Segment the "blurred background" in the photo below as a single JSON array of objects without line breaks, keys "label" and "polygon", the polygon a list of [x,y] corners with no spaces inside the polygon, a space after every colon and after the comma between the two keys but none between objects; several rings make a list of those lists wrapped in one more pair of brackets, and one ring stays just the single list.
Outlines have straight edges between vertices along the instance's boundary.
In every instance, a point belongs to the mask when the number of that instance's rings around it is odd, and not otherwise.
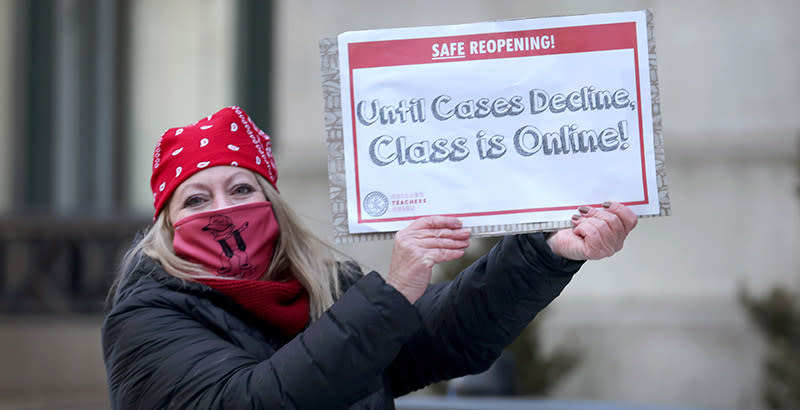
[{"label": "blurred background", "polygon": [[[800,130],[800,29],[800,1],[766,0],[755,3],[741,0],[559,1],[450,0],[446,1],[310,0],[0,0],[0,408],[106,408],[108,403],[100,341],[105,295],[120,257],[136,231],[149,224],[152,209],[149,179],[153,147],[164,129],[193,122],[227,105],[240,104],[272,138],[280,172],[279,189],[320,236],[331,238],[318,40],[350,30],[475,22],[490,20],[647,9],[654,9],[663,127],[672,209],[671,217],[641,220],[622,252],[609,260],[587,263],[535,328],[544,354],[566,346],[581,353],[579,362],[548,391],[551,398],[656,405],[713,408],[754,408],[763,406],[764,360],[770,345],[750,319],[740,299],[743,288],[756,298],[778,289],[799,289],[798,141]],[[370,269],[387,272],[391,243],[387,241],[336,247]]]}]

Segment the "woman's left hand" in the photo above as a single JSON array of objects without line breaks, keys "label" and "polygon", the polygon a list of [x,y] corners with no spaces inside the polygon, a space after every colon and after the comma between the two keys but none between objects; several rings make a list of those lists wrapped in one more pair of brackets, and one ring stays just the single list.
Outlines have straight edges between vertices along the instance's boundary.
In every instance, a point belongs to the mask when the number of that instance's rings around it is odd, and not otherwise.
[{"label": "woman's left hand", "polygon": [[573,228],[559,231],[550,237],[547,241],[553,252],[567,259],[578,260],[601,259],[612,255],[622,249],[624,241],[630,231],[636,226],[638,219],[631,209],[617,202],[605,202],[602,208],[581,207],[578,214],[572,217]]}]

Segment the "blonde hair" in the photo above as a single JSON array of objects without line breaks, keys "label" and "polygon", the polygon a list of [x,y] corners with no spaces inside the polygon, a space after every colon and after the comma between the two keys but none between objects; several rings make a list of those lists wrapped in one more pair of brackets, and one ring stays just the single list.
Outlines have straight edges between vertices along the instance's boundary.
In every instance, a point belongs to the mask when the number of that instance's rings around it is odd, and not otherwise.
[{"label": "blonde hair", "polygon": [[[333,303],[339,296],[338,264],[333,256],[329,246],[301,224],[299,218],[270,183],[260,175],[254,173],[260,187],[271,204],[280,228],[280,234],[270,266],[261,279],[266,280],[279,280],[288,275],[293,275],[309,293],[310,301],[310,313],[312,320],[319,318]],[[195,282],[198,277],[208,276],[207,270],[200,265],[184,260],[176,255],[172,244],[174,231],[168,217],[168,205],[158,215],[152,227],[147,230],[142,239],[131,248],[124,256],[119,276],[112,287],[111,293],[119,295],[121,284],[139,262],[141,253],[160,263],[166,272],[180,279]]]}]

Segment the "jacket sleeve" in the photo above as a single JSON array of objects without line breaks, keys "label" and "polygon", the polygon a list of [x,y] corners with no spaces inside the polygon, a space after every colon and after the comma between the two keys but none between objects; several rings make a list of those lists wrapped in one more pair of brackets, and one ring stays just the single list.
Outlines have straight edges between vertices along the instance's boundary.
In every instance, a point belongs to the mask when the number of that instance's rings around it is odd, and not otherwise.
[{"label": "jacket sleeve", "polygon": [[191,306],[175,308],[163,303],[124,303],[109,314],[103,326],[103,345],[112,404],[115,409],[194,408],[222,409],[311,408],[346,408],[376,388],[363,380],[379,379],[400,349],[419,328],[421,320],[417,311],[403,296],[388,285],[373,272],[355,283],[323,316],[265,360],[259,361],[246,351],[232,344],[221,334],[199,322],[182,310]]},{"label": "jacket sleeve", "polygon": [[550,303],[560,293],[583,262],[567,260],[552,253],[542,233],[505,237],[486,255],[467,268],[452,282],[431,285],[424,295],[415,304],[422,318],[423,325],[402,350],[389,368],[389,374],[393,395],[397,397],[438,381],[486,370],[497,358],[505,347],[513,341],[538,312]]}]

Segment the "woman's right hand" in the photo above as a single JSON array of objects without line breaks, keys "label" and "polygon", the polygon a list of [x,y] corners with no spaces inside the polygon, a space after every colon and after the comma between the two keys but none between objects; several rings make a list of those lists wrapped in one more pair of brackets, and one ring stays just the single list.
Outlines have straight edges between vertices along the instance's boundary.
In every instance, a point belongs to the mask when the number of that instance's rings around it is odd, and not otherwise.
[{"label": "woman's right hand", "polygon": [[462,224],[460,220],[454,217],[436,216],[428,216],[416,220],[408,226],[396,233],[389,271],[386,282],[398,290],[413,304],[424,292],[430,282],[433,266],[439,263],[456,259],[463,256],[465,248],[469,246],[470,229],[461,229]]}]

